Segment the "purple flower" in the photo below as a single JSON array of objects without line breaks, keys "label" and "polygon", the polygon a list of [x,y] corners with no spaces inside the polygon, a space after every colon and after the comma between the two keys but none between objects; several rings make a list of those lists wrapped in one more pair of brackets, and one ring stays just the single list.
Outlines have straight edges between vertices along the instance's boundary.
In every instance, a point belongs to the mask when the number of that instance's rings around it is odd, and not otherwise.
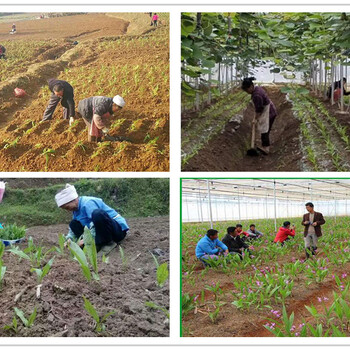
[{"label": "purple flower", "polygon": [[346,272],[345,274],[344,272],[342,275],[342,278],[346,278],[347,276]]},{"label": "purple flower", "polygon": [[198,301],[197,300],[199,296],[200,295],[196,295],[194,299],[194,301]]},{"label": "purple flower", "polygon": [[327,301],[330,300],[326,297],[323,298],[324,301]]},{"label": "purple flower", "polygon": [[301,334],[298,332],[296,332],[295,335],[297,337]]},{"label": "purple flower", "polygon": [[187,276],[188,274],[188,272],[186,272],[185,271],[184,276]]},{"label": "purple flower", "polygon": [[317,297],[317,300],[320,302],[322,302],[322,298],[321,297]]}]

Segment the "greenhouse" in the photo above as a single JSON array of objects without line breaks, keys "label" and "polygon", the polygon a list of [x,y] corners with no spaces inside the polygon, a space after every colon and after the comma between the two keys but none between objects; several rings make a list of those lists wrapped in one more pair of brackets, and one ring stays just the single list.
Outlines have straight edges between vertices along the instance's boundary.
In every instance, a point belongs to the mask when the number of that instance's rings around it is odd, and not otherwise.
[{"label": "greenhouse", "polygon": [[182,222],[209,222],[212,228],[214,222],[221,221],[237,221],[253,219],[276,219],[286,217],[299,217],[304,211],[305,202],[311,201],[324,215],[333,217],[350,215],[350,179],[251,179],[183,179],[182,184]]},{"label": "greenhouse", "polygon": [[182,179],[181,269],[182,273],[182,335],[186,337],[349,337],[350,307],[350,281],[349,277],[350,261],[350,205],[349,201],[350,179],[337,178],[283,179],[234,179],[230,178],[200,179]]},{"label": "greenhouse", "polygon": [[[350,165],[348,120],[349,116],[349,91],[346,83],[349,77],[350,35],[350,16],[346,13],[182,13],[182,169],[188,171],[262,171],[349,171]],[[276,108],[277,116],[271,128],[271,149],[268,157],[249,157],[245,155],[251,143],[254,112],[249,94],[241,89],[242,79],[255,76],[255,86],[262,87]]]}]

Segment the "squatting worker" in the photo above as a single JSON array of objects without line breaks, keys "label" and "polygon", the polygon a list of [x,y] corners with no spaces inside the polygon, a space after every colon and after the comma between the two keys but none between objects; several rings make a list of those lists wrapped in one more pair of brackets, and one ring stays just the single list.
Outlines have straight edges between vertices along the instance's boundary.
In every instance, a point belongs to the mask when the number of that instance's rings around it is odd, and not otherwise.
[{"label": "squatting worker", "polygon": [[242,83],[242,89],[249,94],[250,94],[255,107],[255,119],[257,124],[257,128],[261,135],[261,147],[256,147],[265,155],[269,154],[270,148],[270,139],[269,137],[272,126],[277,115],[276,109],[273,103],[269,98],[266,92],[262,87],[253,85],[253,81],[256,79],[252,77],[250,78],[245,78]]},{"label": "squatting worker", "polygon": [[72,86],[68,82],[61,80],[53,79],[48,80],[48,85],[51,92],[52,92],[49,103],[44,113],[43,121],[51,120],[54,112],[59,102],[60,102],[63,107],[63,119],[70,119],[69,121],[70,125],[74,120],[75,114],[75,110],[74,91]]},{"label": "squatting worker", "polygon": [[[333,89],[334,91],[334,101],[336,102],[341,96],[341,80],[340,80],[333,83],[334,87]],[[347,80],[344,76],[343,78],[343,95],[345,96],[350,95],[350,92],[347,91],[346,82],[347,84]],[[328,99],[331,99],[332,93],[332,86],[329,86],[327,91],[327,95]]]},{"label": "squatting worker", "polygon": [[304,236],[306,256],[308,258],[310,257],[310,253],[315,256],[318,242],[318,237],[321,237],[322,235],[321,225],[325,224],[325,221],[323,217],[322,213],[316,212],[314,211],[314,207],[313,203],[309,202],[305,204],[308,214],[304,214],[303,218],[302,223],[305,227],[304,232]]},{"label": "squatting worker", "polygon": [[[82,196],[78,196],[77,192],[74,186],[66,184],[65,188],[55,195],[55,199],[58,207],[73,212],[73,218],[69,225],[69,231],[66,237],[66,245],[72,240],[76,241],[84,234],[84,227],[87,227],[90,231],[95,240],[97,251],[101,250],[101,247],[112,242],[118,243],[122,241],[128,233],[129,227],[125,219],[113,209],[104,203],[102,199],[94,197]],[[78,242],[80,246],[84,245],[83,239]]]},{"label": "squatting worker", "polygon": [[88,128],[88,141],[95,141],[99,142],[103,136],[107,140],[114,141],[122,139],[120,138],[116,138],[109,135],[109,130],[106,125],[109,121],[112,115],[125,106],[125,101],[121,96],[117,95],[112,98],[103,96],[96,96],[87,98],[80,101],[78,105],[78,112],[83,118]]}]

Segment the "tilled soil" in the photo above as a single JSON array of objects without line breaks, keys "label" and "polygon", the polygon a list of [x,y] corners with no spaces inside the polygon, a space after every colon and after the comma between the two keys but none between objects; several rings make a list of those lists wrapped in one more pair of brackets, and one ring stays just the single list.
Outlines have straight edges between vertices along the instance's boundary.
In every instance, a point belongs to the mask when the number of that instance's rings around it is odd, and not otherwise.
[{"label": "tilled soil", "polygon": [[[293,116],[290,103],[286,100],[285,95],[281,93],[279,86],[264,86],[268,95],[275,105],[277,110],[278,115],[275,120],[270,134],[271,152],[268,156],[261,155],[252,157],[246,155],[246,151],[250,148],[251,136],[251,122],[254,116],[254,109],[251,103],[245,111],[243,119],[241,123],[231,122],[226,125],[225,130],[210,141],[207,146],[200,150],[198,154],[190,160],[184,169],[186,171],[244,171],[248,172],[265,171],[301,171],[300,160],[302,156],[299,143],[299,131],[298,129],[299,123]],[[261,144],[257,137],[256,144]]]},{"label": "tilled soil", "polygon": [[[198,308],[189,312],[187,315],[182,318],[183,335],[193,337],[271,337],[275,336],[264,327],[265,323],[272,322],[268,319],[275,319],[275,322],[279,320],[274,317],[269,308],[258,310],[254,308],[240,310],[230,303],[235,300],[234,294],[238,292],[235,287],[234,282],[241,280],[247,276],[254,273],[253,269],[249,267],[232,275],[219,270],[210,269],[202,278],[200,275],[203,268],[197,261],[197,265],[194,271],[195,283],[189,283],[187,279],[183,279],[183,293],[195,294],[199,296],[197,300],[201,300],[201,290],[212,283],[219,283],[223,293],[220,297],[220,301],[227,303],[221,308],[216,324],[212,323],[208,315],[208,311],[213,312],[215,308],[212,304],[214,304],[214,296],[212,292],[205,290],[204,297],[204,303],[200,302]],[[330,307],[334,300],[333,292],[340,292],[330,274],[322,283],[314,283],[308,286],[305,285],[306,277],[300,276],[294,280],[294,284],[292,295],[286,299],[286,309],[289,316],[294,311],[294,324],[298,326],[301,322],[310,323],[314,326],[315,320],[306,309],[305,305],[311,306],[314,305],[320,314],[324,314],[324,307]],[[296,258],[302,261],[305,259],[305,254],[298,254],[293,252],[280,257],[277,262],[281,267],[285,263],[290,263]],[[332,268],[332,273],[340,275],[345,272],[350,268],[350,264],[348,262],[345,266]],[[275,304],[273,301],[270,305],[273,309],[281,311],[281,304]],[[321,247],[317,256],[322,257],[324,254]],[[326,301],[319,302],[318,298],[326,298]],[[268,265],[256,266],[259,269]]]},{"label": "tilled soil", "polygon": [[118,18],[113,17],[103,13],[91,13],[89,14],[84,14],[68,16],[30,20],[15,21],[17,30],[16,34],[12,35],[9,34],[12,24],[6,23],[0,23],[0,40],[21,40],[25,39],[36,40],[67,39],[82,40],[105,36],[111,35],[115,35],[116,32],[125,33],[129,23]]},{"label": "tilled soil", "polygon": [[[156,283],[156,268],[151,252],[155,250],[165,255],[158,256],[159,263],[169,262],[169,217],[158,217],[156,218],[147,218],[129,219],[130,233],[121,245],[127,259],[127,265],[123,266],[118,247],[109,254],[109,264],[103,263],[99,258],[99,269],[100,281],[87,282],[77,261],[73,260],[67,251],[63,256],[57,254],[50,272],[43,280],[40,299],[36,299],[36,273],[31,273],[29,263],[5,251],[3,259],[7,270],[1,293],[0,317],[1,321],[0,336],[35,337],[93,337],[97,336],[120,337],[169,337],[169,325],[168,320],[162,311],[151,309],[145,306],[145,302],[150,301],[169,310],[169,281],[161,289]],[[54,245],[58,246],[58,234],[67,232],[67,225],[31,227],[26,236],[32,236],[35,244],[45,246],[45,251]],[[23,310],[27,318],[36,306],[38,311],[34,325],[30,328],[25,328],[19,320],[18,335],[11,331],[4,331],[2,327],[12,322],[15,307]],[[112,310],[117,312],[107,319],[105,332],[98,334],[94,331],[94,322],[85,309],[82,294],[95,306],[101,316]],[[29,285],[19,300],[15,302],[15,296]],[[19,248],[24,249],[26,244],[22,243]],[[51,253],[45,260],[52,257]]]},{"label": "tilled soil", "polygon": [[[168,27],[151,28],[152,33],[128,36],[124,35],[128,22],[114,17],[97,14],[101,30],[111,21],[119,22],[120,26],[112,26],[114,32],[97,33],[75,46],[65,43],[56,50],[50,49],[40,54],[36,60],[25,73],[21,73],[0,84],[0,170],[7,171],[164,171],[169,170],[169,86],[163,76],[168,77],[169,61],[168,41],[163,39],[169,36]],[[39,124],[49,99],[49,94],[42,87],[47,85],[47,80],[53,77],[69,81],[74,87],[76,107],[81,99],[100,94],[99,87],[91,78],[88,82],[80,77],[92,76],[97,68],[104,67],[116,70],[116,75],[111,74],[111,79],[119,76],[118,71],[127,64],[130,68],[130,81],[126,84],[119,83],[114,85],[113,93],[123,94],[123,90],[128,88],[129,93],[125,97],[127,105],[123,110],[118,111],[111,124],[118,119],[122,120],[121,124],[111,129],[111,135],[126,137],[127,141],[102,144],[87,142],[87,128],[82,118],[77,115],[75,126],[70,129],[67,121],[62,119],[62,106],[58,106],[54,114],[53,120]],[[132,68],[148,65],[152,71],[158,67],[162,74],[162,78],[155,75],[154,92],[141,84],[145,77],[141,75],[134,79]],[[13,97],[13,89],[18,86],[25,89],[28,95],[21,99]],[[73,20],[84,22],[86,15],[47,19],[51,20]],[[46,149],[53,149],[48,164],[44,153]],[[123,40],[123,46],[116,49],[112,44]],[[95,50],[101,44],[106,44],[109,49]],[[153,34],[162,39],[155,42],[151,40]],[[148,14],[139,14],[142,21]],[[79,75],[78,68],[83,68],[84,72]],[[64,74],[70,68],[75,71]],[[27,22],[41,23],[39,20]]]}]

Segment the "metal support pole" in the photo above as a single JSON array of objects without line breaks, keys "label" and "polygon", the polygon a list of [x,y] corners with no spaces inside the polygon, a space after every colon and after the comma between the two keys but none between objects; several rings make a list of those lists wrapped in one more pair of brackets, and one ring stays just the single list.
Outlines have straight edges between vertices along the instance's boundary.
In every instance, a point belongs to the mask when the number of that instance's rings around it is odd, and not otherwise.
[{"label": "metal support pole", "polygon": [[274,179],[274,218],[275,232],[277,232],[277,211],[276,194],[276,182]]},{"label": "metal support pole", "polygon": [[209,181],[207,178],[207,185],[208,197],[209,213],[210,217],[210,221],[211,229],[213,229],[213,225],[212,212],[211,201],[211,197]]},{"label": "metal support pole", "polygon": [[203,224],[203,217],[202,202],[201,197],[200,186],[199,188],[199,192],[200,206],[200,215],[201,221]]},{"label": "metal support pole", "polygon": [[239,221],[241,221],[241,211],[240,202],[240,198],[239,189],[237,189],[238,197],[238,207],[239,217]]}]

